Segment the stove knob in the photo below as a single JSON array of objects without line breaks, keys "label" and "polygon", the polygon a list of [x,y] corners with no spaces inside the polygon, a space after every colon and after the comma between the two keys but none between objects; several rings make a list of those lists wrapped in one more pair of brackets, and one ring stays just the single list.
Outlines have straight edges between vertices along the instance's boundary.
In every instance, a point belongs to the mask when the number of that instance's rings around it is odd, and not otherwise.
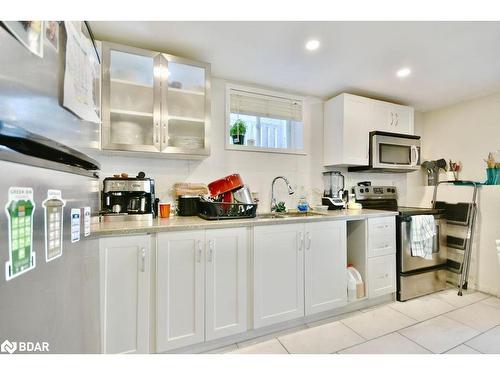
[{"label": "stove knob", "polygon": [[364,193],[364,189],[360,189],[360,193]]},{"label": "stove knob", "polygon": [[369,192],[369,188],[367,188],[364,190],[368,193]]},{"label": "stove knob", "polygon": [[396,191],[393,187],[392,192],[392,193],[396,193]]},{"label": "stove knob", "polygon": [[391,191],[391,189],[389,188],[387,188],[387,193],[390,193]]}]

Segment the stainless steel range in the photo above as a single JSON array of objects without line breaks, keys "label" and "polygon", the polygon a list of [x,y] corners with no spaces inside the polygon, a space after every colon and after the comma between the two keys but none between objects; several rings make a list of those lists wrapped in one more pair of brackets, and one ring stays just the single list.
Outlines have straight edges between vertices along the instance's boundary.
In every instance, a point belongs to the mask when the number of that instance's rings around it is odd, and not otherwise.
[{"label": "stainless steel range", "polygon": [[[357,201],[362,204],[363,208],[395,211],[399,213],[396,219],[397,266],[397,301],[403,301],[447,288],[446,287],[447,238],[446,233],[446,221],[444,217],[444,210],[428,208],[402,207],[398,206],[397,197],[397,188],[393,186],[357,186],[352,189]],[[434,215],[436,228],[433,242],[432,259],[426,259],[412,255],[410,239],[412,220],[416,215]]]}]

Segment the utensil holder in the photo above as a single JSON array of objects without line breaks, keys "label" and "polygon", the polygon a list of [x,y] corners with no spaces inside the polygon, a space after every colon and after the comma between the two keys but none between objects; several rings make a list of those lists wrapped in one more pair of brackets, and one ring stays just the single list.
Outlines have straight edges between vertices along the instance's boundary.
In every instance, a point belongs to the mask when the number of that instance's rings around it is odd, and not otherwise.
[{"label": "utensil holder", "polygon": [[486,171],[487,175],[487,179],[485,183],[487,185],[499,185],[500,183],[500,169],[494,168],[487,168]]}]

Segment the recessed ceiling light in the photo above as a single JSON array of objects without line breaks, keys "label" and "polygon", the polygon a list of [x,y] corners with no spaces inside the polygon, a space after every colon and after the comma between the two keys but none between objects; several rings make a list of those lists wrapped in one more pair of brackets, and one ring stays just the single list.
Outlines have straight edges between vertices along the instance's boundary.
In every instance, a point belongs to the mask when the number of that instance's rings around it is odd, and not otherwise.
[{"label": "recessed ceiling light", "polygon": [[402,68],[396,72],[396,75],[401,78],[403,78],[409,76],[411,74],[411,70],[408,68]]},{"label": "recessed ceiling light", "polygon": [[312,51],[318,49],[320,45],[320,42],[317,40],[313,39],[306,42],[308,43],[305,44],[305,48],[310,51]]}]

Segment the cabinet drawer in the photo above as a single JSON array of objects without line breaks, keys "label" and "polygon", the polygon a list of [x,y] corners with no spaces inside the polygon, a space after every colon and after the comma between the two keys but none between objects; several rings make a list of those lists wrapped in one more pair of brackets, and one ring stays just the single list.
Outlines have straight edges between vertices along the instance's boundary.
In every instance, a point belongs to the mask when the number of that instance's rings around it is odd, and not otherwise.
[{"label": "cabinet drawer", "polygon": [[385,217],[383,218],[374,218],[368,220],[368,257],[383,256],[381,255],[395,254],[396,250],[395,217]]},{"label": "cabinet drawer", "polygon": [[395,254],[391,254],[368,259],[368,290],[369,298],[372,298],[392,293],[396,291],[396,259]]}]

